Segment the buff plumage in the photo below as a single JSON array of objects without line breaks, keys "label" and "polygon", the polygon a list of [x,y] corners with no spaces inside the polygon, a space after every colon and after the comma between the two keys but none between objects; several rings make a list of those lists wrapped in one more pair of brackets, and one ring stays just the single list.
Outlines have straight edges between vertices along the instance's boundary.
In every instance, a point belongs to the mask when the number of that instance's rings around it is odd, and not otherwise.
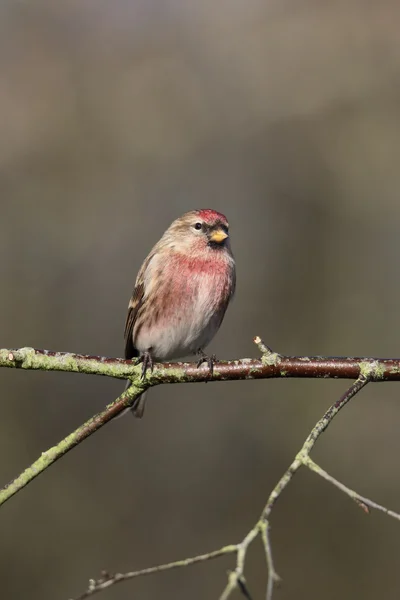
[{"label": "buff plumage", "polygon": [[[230,247],[227,218],[222,214],[210,209],[189,211],[173,222],[145,260],[138,274],[129,306],[125,329],[125,358],[142,357],[145,367],[154,360],[163,361],[179,358],[189,354],[203,353],[219,328],[235,289],[235,263]],[[132,408],[135,416],[142,416],[144,404],[143,394]]]}]

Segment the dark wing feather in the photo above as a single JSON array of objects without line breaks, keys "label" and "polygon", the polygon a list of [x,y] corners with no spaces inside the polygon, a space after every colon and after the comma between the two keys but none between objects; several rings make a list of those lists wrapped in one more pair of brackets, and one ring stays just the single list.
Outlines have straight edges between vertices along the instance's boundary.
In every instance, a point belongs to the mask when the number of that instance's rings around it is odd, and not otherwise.
[{"label": "dark wing feather", "polygon": [[145,275],[154,256],[157,246],[157,244],[144,261],[137,276],[134,289],[128,307],[128,312],[125,327],[125,331],[124,335],[125,339],[125,358],[128,359],[134,358],[139,356],[139,352],[135,346],[133,338],[134,329],[139,312],[145,300]]},{"label": "dark wing feather", "polygon": [[142,306],[144,294],[144,284],[142,279],[138,277],[131,299],[129,303],[124,335],[125,339],[125,358],[130,359],[139,356],[139,352],[134,345],[133,338],[133,331],[139,309]]}]

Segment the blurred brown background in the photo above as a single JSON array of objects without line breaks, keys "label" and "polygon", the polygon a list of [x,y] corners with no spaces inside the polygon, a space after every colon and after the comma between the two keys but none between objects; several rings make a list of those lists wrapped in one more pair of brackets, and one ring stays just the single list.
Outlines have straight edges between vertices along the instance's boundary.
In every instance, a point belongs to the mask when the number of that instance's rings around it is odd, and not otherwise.
[{"label": "blurred brown background", "polygon": [[[257,355],[251,339],[258,333],[276,350],[288,354],[400,356],[400,277],[398,271],[400,219],[400,73],[399,4],[395,2],[290,0],[201,2],[178,0],[4,2],[0,6],[0,282],[0,346],[25,346],[121,357],[126,309],[136,272],[147,252],[174,218],[194,207],[212,207],[228,215],[238,270],[237,296],[211,349],[222,359]],[[135,569],[204,552],[241,540],[259,515],[268,494],[323,411],[345,388],[347,381],[273,381],[160,387],[152,391],[143,422],[128,418],[112,423],[65,457],[1,509],[0,579],[3,597],[61,600],[78,595],[99,572]],[[367,517],[349,499],[309,472],[300,473],[275,507],[272,520],[272,539],[277,569],[284,581],[278,599],[399,598],[400,526],[377,512]],[[79,375],[1,370],[0,474],[3,484],[122,391],[122,382]],[[314,456],[328,471],[362,493],[394,509],[400,510],[400,385],[371,385],[341,414],[319,444]],[[125,584],[101,594],[104,600],[217,599],[233,561],[226,559]],[[266,571],[261,547],[255,544],[248,559],[247,578],[255,600],[264,597]]]}]

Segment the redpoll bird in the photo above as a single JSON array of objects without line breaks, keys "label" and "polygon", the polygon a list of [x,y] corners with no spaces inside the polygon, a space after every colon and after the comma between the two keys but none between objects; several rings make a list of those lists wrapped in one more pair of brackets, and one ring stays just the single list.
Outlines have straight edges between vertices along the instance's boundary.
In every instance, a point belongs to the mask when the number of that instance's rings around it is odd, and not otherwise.
[{"label": "redpoll bird", "polygon": [[[153,361],[166,361],[190,354],[200,354],[202,362],[207,361],[212,371],[212,361],[204,354],[204,350],[218,330],[235,289],[235,262],[229,245],[228,224],[225,216],[211,209],[189,211],[173,222],[146,258],[138,274],[129,307],[125,328],[125,358],[139,357],[143,363],[142,373],[144,378],[147,368],[153,368]],[[135,402],[132,408],[134,415],[141,418],[144,408],[144,393]]]}]

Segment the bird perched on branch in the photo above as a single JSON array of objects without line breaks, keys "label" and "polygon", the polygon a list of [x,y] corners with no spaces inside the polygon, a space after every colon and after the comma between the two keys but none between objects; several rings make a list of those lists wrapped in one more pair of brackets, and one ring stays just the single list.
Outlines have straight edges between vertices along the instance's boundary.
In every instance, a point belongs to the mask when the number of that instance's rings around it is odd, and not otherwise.
[{"label": "bird perched on branch", "polygon": [[[228,222],[224,215],[211,209],[201,209],[188,212],[173,222],[146,258],[138,274],[128,310],[125,328],[125,357],[129,359],[137,357],[143,362],[142,374],[143,378],[148,368],[152,370],[154,361],[166,361],[190,354],[200,354],[199,365],[206,360],[212,373],[213,357],[207,357],[204,350],[219,329],[229,303],[234,293],[236,276],[234,259],[230,247]],[[135,416],[142,417],[144,409],[144,393],[135,402],[131,408]]]}]

